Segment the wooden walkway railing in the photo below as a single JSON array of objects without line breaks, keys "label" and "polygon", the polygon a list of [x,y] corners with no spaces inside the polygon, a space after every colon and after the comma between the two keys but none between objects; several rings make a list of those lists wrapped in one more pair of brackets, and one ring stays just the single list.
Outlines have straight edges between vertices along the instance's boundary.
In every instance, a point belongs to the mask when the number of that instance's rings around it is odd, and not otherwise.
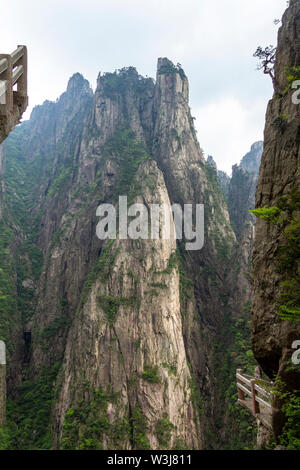
[{"label": "wooden walkway railing", "polygon": [[5,343],[2,341],[0,341],[0,426],[4,425],[6,413],[6,358]]},{"label": "wooden walkway railing", "polygon": [[261,420],[264,425],[272,430],[272,404],[271,406],[272,398],[271,394],[272,382],[267,381],[244,374],[242,370],[238,369],[236,373],[238,396],[238,403],[252,412],[253,416]]},{"label": "wooden walkway railing", "polygon": [[0,54],[0,143],[9,133],[20,120],[24,111],[26,110],[28,104],[27,87],[27,48],[24,46],[20,46],[11,54]]}]

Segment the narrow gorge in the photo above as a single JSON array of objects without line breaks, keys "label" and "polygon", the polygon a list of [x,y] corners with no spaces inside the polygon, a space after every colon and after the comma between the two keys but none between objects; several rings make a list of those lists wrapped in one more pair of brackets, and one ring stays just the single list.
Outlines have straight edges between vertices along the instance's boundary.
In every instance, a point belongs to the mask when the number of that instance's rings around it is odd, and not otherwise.
[{"label": "narrow gorge", "polygon": [[[55,102],[47,101],[33,109],[30,119],[17,126],[0,147],[0,336],[7,348],[6,385],[7,389],[6,422],[0,430],[0,449],[83,449],[110,450],[181,449],[257,449],[257,420],[237,403],[236,370],[241,369],[253,375],[258,363],[268,379],[274,380],[278,375],[287,382],[290,391],[299,386],[299,373],[286,368],[286,361],[291,355],[293,341],[300,339],[299,327],[278,316],[278,290],[281,282],[294,281],[278,272],[274,254],[282,242],[282,231],[251,213],[256,204],[257,209],[278,205],[282,197],[299,192],[299,106],[293,105],[286,70],[287,65],[299,74],[299,0],[293,0],[285,14],[280,32],[275,73],[275,94],[268,107],[265,142],[255,142],[229,176],[218,169],[212,157],[205,158],[199,143],[189,103],[189,81],[183,69],[166,58],[158,58],[156,79],[141,76],[134,67],[123,68],[113,73],[99,73],[95,92],[79,72],[70,77],[66,90]],[[127,196],[128,204],[159,205],[204,205],[204,244],[201,250],[186,250],[186,239],[99,239],[95,233],[99,218],[95,213],[101,204],[119,205],[119,196]],[[281,401],[273,405],[273,428],[277,445],[284,425]]]},{"label": "narrow gorge", "polygon": [[[224,373],[234,377],[234,361],[228,356],[225,371],[223,360],[225,343],[234,347],[234,322],[241,321],[245,327],[249,319],[243,309],[249,302],[249,282],[245,277],[248,261],[240,265],[237,238],[218,179],[217,171],[204,158],[198,143],[188,101],[188,81],[183,71],[166,59],[159,59],[156,82],[140,76],[132,67],[110,74],[99,75],[95,95],[82,75],[76,74],[70,79],[67,90],[56,103],[47,102],[34,109],[30,119],[17,128],[4,144],[5,165],[3,223],[5,234],[2,259],[7,291],[3,300],[1,332],[8,348],[8,408],[20,431],[20,446],[31,446],[32,436],[25,433],[26,423],[37,427],[33,445],[61,447],[140,448],[183,447],[198,449],[224,445],[229,436],[224,429],[214,437],[215,423],[231,419],[223,414],[225,399],[222,392]],[[117,203],[119,195],[127,195],[131,201],[146,204],[202,203],[205,207],[205,245],[201,251],[186,251],[184,242],[176,244],[176,240],[119,240],[103,242],[96,237],[96,209],[101,202]],[[237,177],[228,190],[230,194],[243,190]],[[232,288],[232,281],[239,278],[240,292]],[[244,219],[239,223],[242,227],[248,218],[246,207]],[[96,430],[89,424],[89,420],[97,420]],[[101,404],[101,416],[96,415],[97,404]],[[35,396],[45,389],[46,395]],[[84,425],[83,416],[90,417]],[[42,412],[42,420],[36,418]]]}]

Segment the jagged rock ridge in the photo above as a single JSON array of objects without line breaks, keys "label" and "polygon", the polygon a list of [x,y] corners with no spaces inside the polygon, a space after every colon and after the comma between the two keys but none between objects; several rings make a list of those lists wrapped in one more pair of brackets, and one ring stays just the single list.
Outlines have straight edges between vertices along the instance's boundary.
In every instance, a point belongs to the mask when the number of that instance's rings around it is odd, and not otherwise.
[{"label": "jagged rock ridge", "polygon": [[[46,102],[34,110],[30,120],[19,126],[5,144],[6,166],[6,206],[3,221],[10,231],[5,246],[13,255],[12,270],[8,276],[9,296],[18,293],[17,317],[12,317],[9,324],[3,307],[4,322],[0,334],[9,345],[9,395],[17,401],[18,413],[9,417],[21,430],[20,445],[24,448],[137,448],[219,448],[239,429],[227,429],[229,415],[224,411],[228,402],[223,390],[225,379],[234,385],[234,362],[231,355],[232,332],[228,327],[232,318],[243,317],[242,305],[248,302],[248,293],[232,288],[232,278],[244,269],[238,263],[236,237],[231,225],[224,197],[218,185],[217,175],[205,161],[197,140],[188,100],[189,86],[183,70],[166,59],[159,59],[156,81],[141,77],[132,66],[111,74],[99,75],[95,95],[82,75],[76,74],[70,80],[67,90],[56,103]],[[96,236],[96,208],[101,203],[116,203],[121,194],[127,194],[130,200],[145,203],[201,203],[205,205],[205,246],[200,252],[186,252],[183,244],[172,241],[117,240],[113,243],[100,241]],[[30,414],[22,407],[34,396]],[[26,419],[30,420],[34,435],[25,427]],[[229,363],[224,371],[224,352]],[[43,414],[43,420],[37,420],[38,412]],[[223,428],[216,433],[216,422]]]}]

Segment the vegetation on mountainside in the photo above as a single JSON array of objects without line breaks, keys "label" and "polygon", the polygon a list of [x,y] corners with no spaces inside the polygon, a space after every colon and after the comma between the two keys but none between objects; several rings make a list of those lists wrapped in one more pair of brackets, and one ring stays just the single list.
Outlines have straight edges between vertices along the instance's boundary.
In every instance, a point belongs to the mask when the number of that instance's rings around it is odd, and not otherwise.
[{"label": "vegetation on mountainside", "polygon": [[294,321],[300,319],[300,271],[299,267],[300,251],[300,192],[297,188],[293,188],[287,195],[280,198],[277,206],[260,208],[251,211],[254,215],[276,226],[280,239],[279,247],[275,255],[275,259],[277,270],[281,277],[280,290],[277,300],[278,306],[278,314],[284,320]]},{"label": "vegetation on mountainside", "polygon": [[[6,162],[5,183],[5,206],[3,216],[0,223],[0,339],[8,342],[7,348],[9,352],[13,349],[9,341],[19,311],[23,321],[27,321],[32,315],[35,309],[34,288],[34,282],[39,279],[41,273],[42,259],[42,254],[37,244],[40,214],[33,211],[34,201],[34,188],[40,183],[40,179],[45,171],[45,163],[39,154],[30,162],[25,162],[20,143],[26,134],[26,124],[22,124],[15,129],[5,142],[5,148],[9,157]],[[31,283],[23,283],[29,279]]]},{"label": "vegetation on mountainside", "polygon": [[140,184],[135,179],[136,174],[139,167],[142,162],[147,160],[149,157],[145,144],[141,141],[137,139],[133,131],[128,127],[124,126],[114,134],[114,135],[104,146],[103,153],[105,158],[110,158],[114,159],[119,167],[119,173],[117,183],[114,192],[117,198],[123,195],[127,195],[128,199],[128,206],[132,203],[140,188]]},{"label": "vegetation on mountainside", "polygon": [[25,380],[18,389],[18,398],[15,400],[9,399],[7,403],[7,421],[5,426],[0,432],[0,449],[23,450],[34,450],[51,449],[51,430],[50,417],[53,399],[56,391],[54,386],[57,375],[60,369],[60,363],[54,363],[52,366],[44,368],[40,378],[34,381],[30,380]]},{"label": "vegetation on mountainside", "polygon": [[[251,303],[247,303],[244,307],[243,315],[239,318],[230,318],[224,316],[221,329],[222,334],[218,336],[214,348],[214,356],[216,376],[217,390],[220,401],[226,399],[227,409],[223,416],[223,419],[216,423],[217,428],[220,433],[220,437],[213,434],[209,437],[207,445],[212,449],[219,445],[221,449],[230,450],[242,450],[256,449],[257,431],[256,423],[250,413],[238,404],[238,400],[236,384],[236,370],[239,368],[251,375],[254,375],[254,370],[257,364],[251,349],[250,332],[250,323]],[[229,439],[225,444],[222,440],[221,433],[225,426],[225,422],[230,431]]]},{"label": "vegetation on mountainside", "polygon": [[100,78],[104,96],[109,98],[112,100],[117,100],[120,95],[124,95],[129,90],[142,96],[145,92],[148,86],[149,86],[149,82],[153,83],[153,80],[150,78],[144,78],[143,76],[139,75],[135,67],[130,66],[119,69],[112,73],[107,72]]},{"label": "vegetation on mountainside", "polygon": [[[28,278],[35,281],[39,279],[42,263],[42,257],[37,244],[41,216],[33,211],[36,206],[35,197],[43,180],[48,182],[44,195],[48,204],[61,203],[64,195],[71,187],[78,168],[71,151],[53,155],[48,154],[46,150],[25,162],[20,149],[21,136],[17,134],[18,148],[14,149],[12,139],[7,176],[8,199],[11,210],[17,215],[14,224],[6,224],[1,255],[7,264],[8,290],[9,303],[4,303],[6,314],[16,308],[15,304],[9,305],[15,295],[15,290],[11,290],[17,275],[18,307],[23,313],[24,319],[28,320],[34,311],[30,289],[23,286],[23,281]],[[159,417],[153,429],[149,431],[146,417],[138,403],[123,410],[112,423],[108,411],[108,405],[120,406],[119,397],[108,388],[93,389],[87,384],[80,399],[72,401],[72,406],[66,413],[63,428],[62,449],[102,449],[107,443],[114,448],[122,449],[129,441],[132,448],[150,449],[147,431],[154,433],[160,446],[168,447],[175,428],[166,414]],[[51,449],[50,425],[53,400],[57,397],[60,363],[55,363],[42,371],[39,379],[24,381],[19,390],[19,396],[15,401],[9,400],[7,425],[0,433],[0,448],[27,449]],[[250,372],[254,364],[249,343],[248,309],[246,319],[232,320],[224,315],[224,325],[215,349],[216,371],[220,374],[216,385],[220,402],[229,404],[229,424],[232,436],[228,448],[252,447],[255,433],[251,417],[237,405],[234,374],[236,367],[243,367]],[[101,162],[96,163],[96,177],[92,184],[76,188],[72,194],[82,200],[83,192],[87,197],[96,197],[101,181],[103,166],[110,159],[117,169],[114,197],[127,194],[129,205],[142,188],[136,178],[140,164],[150,158],[147,149],[126,124],[113,135],[101,149]],[[226,229],[230,223],[224,219],[223,197],[218,185],[216,172],[203,164],[208,183],[205,192],[206,200],[214,199],[210,205],[215,211],[214,220],[221,221],[225,231],[213,231],[211,238],[217,255],[215,261],[228,270],[231,261],[233,240],[228,240]],[[147,80],[140,78],[134,68],[130,67],[111,74],[106,74],[101,79],[105,95],[112,100],[118,99],[117,95],[129,90],[143,94],[147,85]],[[83,287],[77,313],[84,303],[93,284],[108,280],[118,252],[111,241],[106,243],[95,261]],[[163,280],[177,268],[179,275],[181,312],[183,319],[188,314],[183,307],[194,302],[194,280],[189,277],[187,271],[188,265],[182,258],[180,250],[171,254],[167,267],[159,276]],[[119,310],[124,305],[138,308],[139,300],[134,296],[127,298],[109,295],[105,290],[98,292],[97,302],[103,310],[108,326],[113,328]],[[52,320],[33,339],[46,347],[55,335],[67,328],[71,321],[64,310],[65,304],[63,299],[61,316],[52,316]],[[143,371],[133,378],[154,387],[163,381],[158,365],[145,363]],[[203,417],[204,401],[195,375],[189,382],[192,400],[195,410]],[[16,227],[22,227],[21,247],[17,247],[19,259],[16,271],[9,269],[15,262],[12,246]],[[181,77],[185,77],[181,65],[160,67],[159,74],[179,73]],[[58,227],[52,237],[49,252],[61,239],[64,227]],[[212,269],[210,284],[221,287],[223,280],[217,280],[216,272],[206,260],[205,269]],[[161,364],[173,378],[181,373],[174,363]],[[166,289],[166,285],[160,279],[150,286],[157,289]],[[225,305],[228,300],[228,292],[221,292],[219,305]],[[69,139],[74,147],[78,137],[75,129]],[[217,430],[221,435],[224,423],[218,419]],[[172,136],[180,143],[182,138],[175,129]],[[130,269],[130,276],[137,282],[138,275]],[[79,211],[71,216],[76,218],[84,209],[82,204]],[[217,439],[214,434],[210,442],[212,449]],[[199,323],[199,311],[191,313]],[[189,117],[192,133],[194,133],[193,118]],[[182,450],[183,445],[179,439],[175,445]],[[140,348],[140,337],[136,344],[136,349]],[[72,397],[78,391],[72,390]],[[4,293],[2,300],[7,301]]]},{"label": "vegetation on mountainside", "polygon": [[109,437],[112,444],[116,448],[122,449],[126,444],[129,434],[130,428],[128,419],[119,417],[112,423],[108,420],[107,410],[110,403],[116,405],[118,401],[119,395],[102,388],[91,390],[89,383],[83,383],[83,391],[91,397],[87,400],[79,399],[75,405],[66,412],[63,428],[63,435],[61,445],[62,450],[103,450],[103,441],[105,437]]},{"label": "vegetation on mountainside", "polygon": [[14,236],[13,231],[4,220],[0,220],[0,227],[1,232],[0,243],[0,339],[6,342],[12,332],[13,326],[16,319],[17,305],[15,278],[15,262],[12,250],[13,238]]},{"label": "vegetation on mountainside", "polygon": [[160,67],[158,71],[159,76],[160,75],[169,74],[179,73],[182,79],[186,78],[186,76],[182,67],[180,63],[177,63],[177,65],[172,64],[171,62],[167,64]]},{"label": "vegetation on mountainside", "polygon": [[142,373],[142,378],[147,381],[151,383],[157,383],[157,384],[161,382],[161,380],[158,373],[158,365],[152,366],[149,364],[145,364],[144,369],[144,370]]},{"label": "vegetation on mountainside", "polygon": [[282,403],[281,410],[286,420],[283,430],[280,436],[280,443],[285,449],[290,450],[300,450],[300,391],[298,390],[289,391],[283,379],[278,376],[275,381],[273,393]]},{"label": "vegetation on mountainside", "polygon": [[288,83],[287,87],[286,88],[283,92],[283,95],[287,94],[289,90],[293,89],[292,88],[293,83],[298,80],[300,80],[300,66],[296,66],[290,67],[292,66],[287,66],[285,70],[286,72],[286,79]]}]

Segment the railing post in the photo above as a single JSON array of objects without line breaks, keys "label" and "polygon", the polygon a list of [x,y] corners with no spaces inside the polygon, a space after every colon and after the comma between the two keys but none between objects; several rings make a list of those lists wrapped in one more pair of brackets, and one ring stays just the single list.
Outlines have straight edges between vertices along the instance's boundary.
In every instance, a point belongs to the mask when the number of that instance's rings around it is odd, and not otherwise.
[{"label": "railing post", "polygon": [[14,96],[14,100],[17,105],[21,108],[20,110],[21,114],[26,108],[28,103],[27,88],[27,50],[26,46],[17,46],[23,48],[23,54],[21,58],[13,65],[15,66],[19,66],[20,64],[23,68],[23,72],[21,76],[17,82],[17,91],[13,92]]},{"label": "railing post", "polygon": [[255,416],[260,413],[260,409],[259,404],[256,400],[256,395],[255,384],[256,380],[254,379],[253,379],[249,382],[251,382],[251,388],[252,406],[252,411],[254,416]]},{"label": "railing post", "polygon": [[1,79],[6,80],[8,83],[7,90],[5,96],[5,104],[0,104],[0,115],[5,117],[7,129],[9,130],[13,119],[13,98],[12,75],[12,60],[11,55],[7,54],[0,54],[0,59],[7,59],[7,68],[1,75]]},{"label": "railing post", "polygon": [[6,416],[6,358],[5,343],[2,341],[0,341],[0,427],[4,424]]},{"label": "railing post", "polygon": [[[238,399],[243,400],[245,399],[245,395],[243,391],[238,387],[237,386],[238,394]],[[237,369],[236,373],[242,375],[242,371],[243,372],[241,369]],[[240,383],[240,381],[237,377],[237,383]]]}]

